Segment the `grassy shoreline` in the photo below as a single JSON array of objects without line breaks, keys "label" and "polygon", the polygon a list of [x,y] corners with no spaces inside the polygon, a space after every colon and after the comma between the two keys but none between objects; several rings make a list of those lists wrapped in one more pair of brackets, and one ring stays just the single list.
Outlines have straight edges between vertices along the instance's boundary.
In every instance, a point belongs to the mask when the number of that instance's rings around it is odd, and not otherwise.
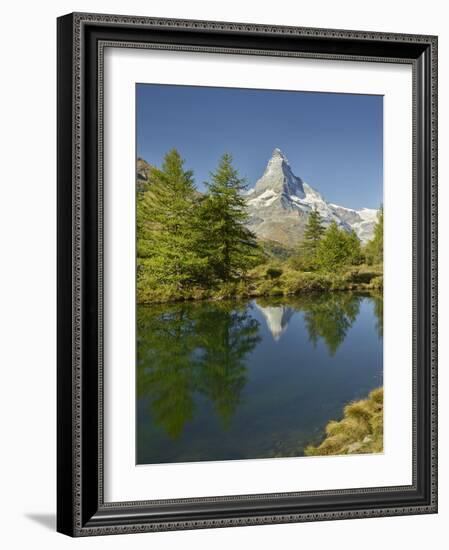
[{"label": "grassy shoreline", "polygon": [[259,266],[248,273],[246,277],[239,280],[223,283],[219,283],[212,287],[191,286],[180,289],[173,285],[158,285],[150,286],[137,284],[137,304],[146,304],[198,300],[221,300],[237,298],[247,298],[267,296],[289,296],[312,292],[357,291],[383,291],[383,271],[382,266],[368,266],[364,264],[347,270],[343,272],[300,271],[284,266]]},{"label": "grassy shoreline", "polygon": [[305,450],[305,456],[318,456],[337,455],[379,453],[383,452],[383,386],[370,392],[367,398],[350,403],[344,407],[344,417],[339,421],[331,420],[325,428],[326,438],[317,446],[309,445]]}]

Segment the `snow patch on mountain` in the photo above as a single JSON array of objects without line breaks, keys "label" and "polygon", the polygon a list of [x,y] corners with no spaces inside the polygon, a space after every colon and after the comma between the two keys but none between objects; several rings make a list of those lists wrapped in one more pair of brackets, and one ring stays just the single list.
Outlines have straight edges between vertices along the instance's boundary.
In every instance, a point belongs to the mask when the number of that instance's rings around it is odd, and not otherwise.
[{"label": "snow patch on mountain", "polygon": [[251,201],[253,205],[257,205],[260,207],[269,206],[277,197],[276,193],[272,190],[268,189],[258,196],[252,199],[251,200]]},{"label": "snow patch on mountain", "polygon": [[359,210],[351,209],[333,204],[329,205],[339,217],[347,223],[355,232],[363,244],[370,240],[371,240],[374,234],[374,229],[378,219],[379,210],[375,209],[363,208]]}]

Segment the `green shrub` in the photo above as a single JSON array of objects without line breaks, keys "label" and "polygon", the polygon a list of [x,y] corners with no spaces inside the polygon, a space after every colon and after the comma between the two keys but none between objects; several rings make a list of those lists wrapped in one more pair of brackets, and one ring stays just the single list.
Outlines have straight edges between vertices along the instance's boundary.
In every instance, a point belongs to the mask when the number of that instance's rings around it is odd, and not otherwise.
[{"label": "green shrub", "polygon": [[366,271],[358,269],[353,269],[347,272],[346,272],[344,276],[346,280],[355,283],[361,283],[368,284],[377,274],[371,271]]},{"label": "green shrub", "polygon": [[266,262],[255,267],[248,272],[245,277],[227,282],[212,282],[202,284],[184,283],[182,287],[174,284],[162,284],[155,279],[149,266],[143,260],[139,258],[137,273],[137,303],[165,302],[170,301],[212,299],[221,300],[226,298],[239,297],[293,295],[314,292],[343,291],[352,290],[370,290],[382,293],[383,285],[382,266],[371,266],[363,265],[342,270],[330,271],[323,270],[309,271],[294,269],[292,262]]},{"label": "green shrub", "polygon": [[370,287],[371,288],[375,290],[383,290],[383,276],[379,276],[375,277],[371,280]]},{"label": "green shrub", "polygon": [[282,269],[278,268],[268,268],[266,271],[266,276],[270,279],[274,279],[278,278],[282,275],[283,271]]}]

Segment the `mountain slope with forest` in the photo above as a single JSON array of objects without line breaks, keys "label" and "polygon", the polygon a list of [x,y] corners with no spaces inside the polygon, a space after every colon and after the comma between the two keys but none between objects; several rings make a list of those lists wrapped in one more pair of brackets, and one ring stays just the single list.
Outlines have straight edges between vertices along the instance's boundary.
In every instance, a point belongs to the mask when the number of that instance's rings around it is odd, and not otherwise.
[{"label": "mountain slope with forest", "polygon": [[[275,148],[262,176],[245,196],[247,203],[249,218],[247,226],[261,240],[280,244],[288,248],[292,248],[302,241],[310,213],[314,210],[318,210],[325,228],[335,221],[339,228],[349,232],[353,230],[363,245],[372,239],[379,211],[375,209],[364,208],[359,210],[353,209],[327,202],[319,192],[293,173],[292,169],[287,159],[280,149]],[[148,188],[151,171],[153,167],[143,159],[137,158],[136,179],[137,191],[142,192]]]},{"label": "mountain slope with forest", "polygon": [[359,212],[327,203],[319,193],[293,174],[285,158],[279,150],[275,151],[264,174],[252,192],[248,193],[245,179],[240,177],[230,154],[224,153],[201,194],[196,187],[193,171],[184,169],[184,161],[176,149],[167,152],[161,167],[151,166],[139,158],[137,180],[137,295],[139,303],[148,303],[192,299],[216,299],[296,294],[313,291],[356,290],[381,290],[383,285],[382,271],[383,251],[383,211],[377,211],[371,238],[364,244],[357,235],[356,228],[366,230],[369,216],[362,217]]}]

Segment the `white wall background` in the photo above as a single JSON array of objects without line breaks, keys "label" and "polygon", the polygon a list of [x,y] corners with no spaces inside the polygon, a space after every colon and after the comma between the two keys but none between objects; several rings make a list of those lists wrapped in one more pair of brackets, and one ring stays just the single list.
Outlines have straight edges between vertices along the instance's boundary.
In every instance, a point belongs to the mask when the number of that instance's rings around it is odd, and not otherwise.
[{"label": "white wall background", "polygon": [[440,440],[440,513],[435,515],[242,528],[135,535],[74,540],[55,533],[55,384],[55,309],[56,144],[55,140],[56,108],[56,16],[73,11],[104,12],[182,18],[191,18],[416,33],[439,34],[440,41],[440,282],[449,278],[446,236],[449,230],[449,221],[443,206],[449,202],[447,150],[449,146],[448,117],[449,75],[449,34],[444,0],[435,0],[431,3],[414,0],[395,2],[384,0],[368,3],[355,0],[317,0],[313,3],[283,0],[228,0],[221,2],[202,0],[168,0],[151,4],[142,0],[51,1],[43,2],[8,2],[2,9],[0,111],[1,152],[0,203],[0,316],[2,343],[0,350],[2,375],[0,404],[1,432],[0,503],[2,528],[0,539],[4,548],[26,548],[28,544],[38,548],[118,548],[125,544],[128,548],[231,548],[256,547],[261,549],[286,546],[367,550],[400,546],[411,550],[429,546],[441,548],[449,517],[449,445],[445,431],[449,408],[445,395],[449,390],[449,377],[446,366],[449,357],[447,332],[449,325],[445,312],[449,308],[447,285],[440,290],[440,417],[442,426]]}]

